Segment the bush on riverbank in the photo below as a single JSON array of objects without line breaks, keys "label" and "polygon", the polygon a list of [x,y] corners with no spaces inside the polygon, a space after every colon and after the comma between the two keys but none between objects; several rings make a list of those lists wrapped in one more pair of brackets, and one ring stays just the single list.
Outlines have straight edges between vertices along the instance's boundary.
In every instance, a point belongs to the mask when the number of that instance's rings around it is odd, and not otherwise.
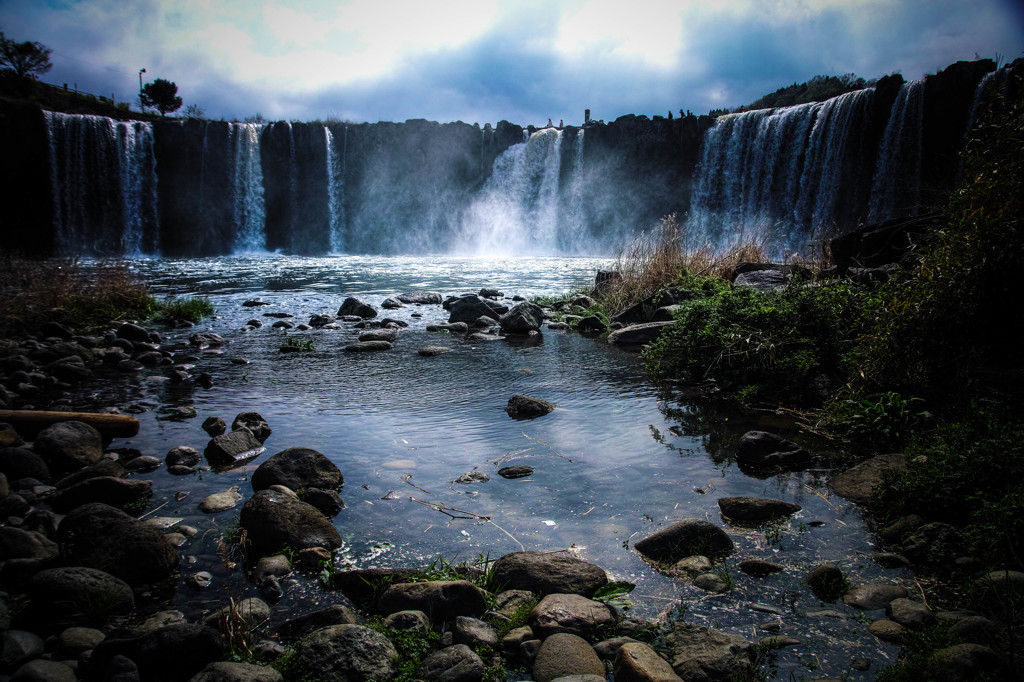
[{"label": "bush on riverbank", "polygon": [[74,331],[83,332],[126,320],[183,319],[194,322],[213,313],[213,308],[208,300],[200,298],[171,299],[163,303],[153,296],[145,282],[124,263],[112,262],[81,269],[74,259],[37,261],[4,256],[0,265],[0,336],[19,336],[37,331],[47,321],[59,322]]}]

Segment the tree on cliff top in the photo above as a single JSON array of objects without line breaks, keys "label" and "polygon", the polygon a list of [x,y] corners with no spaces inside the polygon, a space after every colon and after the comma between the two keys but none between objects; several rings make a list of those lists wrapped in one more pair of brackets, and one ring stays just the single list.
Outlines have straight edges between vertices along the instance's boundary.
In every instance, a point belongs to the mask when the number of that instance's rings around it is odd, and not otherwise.
[{"label": "tree on cliff top", "polygon": [[162,116],[176,110],[182,106],[182,98],[177,95],[177,87],[175,83],[159,78],[154,81],[145,85],[140,94],[140,102],[143,107],[150,107],[158,110]]},{"label": "tree on cliff top", "polygon": [[52,51],[40,43],[31,41],[17,42],[8,38],[0,31],[0,69],[12,71],[17,77],[37,79],[40,75],[49,71],[52,66],[49,57]]}]

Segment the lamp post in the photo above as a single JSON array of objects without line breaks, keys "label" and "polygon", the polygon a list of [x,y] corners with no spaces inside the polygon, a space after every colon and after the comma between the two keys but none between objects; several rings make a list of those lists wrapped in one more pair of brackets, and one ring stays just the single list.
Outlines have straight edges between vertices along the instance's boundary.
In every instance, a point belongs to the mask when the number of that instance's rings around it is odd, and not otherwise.
[{"label": "lamp post", "polygon": [[142,94],[143,90],[142,83],[142,74],[146,72],[146,68],[142,68],[139,72],[139,101],[140,109],[145,109],[142,101]]}]

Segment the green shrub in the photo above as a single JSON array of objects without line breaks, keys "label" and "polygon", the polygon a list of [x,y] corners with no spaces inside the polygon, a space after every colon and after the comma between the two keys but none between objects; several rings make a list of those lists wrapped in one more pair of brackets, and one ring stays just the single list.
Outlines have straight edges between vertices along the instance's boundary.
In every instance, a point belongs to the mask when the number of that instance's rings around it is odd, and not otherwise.
[{"label": "green shrub", "polygon": [[215,308],[208,298],[200,297],[179,298],[168,298],[161,306],[157,318],[164,320],[185,320],[195,323],[206,317],[211,316],[215,313]]}]

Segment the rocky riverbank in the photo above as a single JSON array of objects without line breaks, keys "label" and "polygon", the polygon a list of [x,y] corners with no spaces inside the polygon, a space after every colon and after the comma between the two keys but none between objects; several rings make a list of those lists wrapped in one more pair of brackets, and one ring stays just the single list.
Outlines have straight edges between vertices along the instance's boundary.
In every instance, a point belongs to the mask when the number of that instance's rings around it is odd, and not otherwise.
[{"label": "rocky riverbank", "polygon": [[[220,594],[201,619],[162,609],[161,591],[171,584],[204,595],[214,576],[190,567],[187,548],[200,530],[150,510],[146,472],[162,466],[186,483],[197,470],[238,466],[261,456],[273,425],[251,410],[227,422],[214,416],[202,423],[209,440],[204,452],[181,446],[159,458],[123,448],[109,449],[110,434],[80,421],[57,422],[36,432],[17,423],[0,431],[0,486],[3,605],[4,644],[0,670],[19,680],[248,679],[496,679],[518,670],[544,682],[575,673],[630,679],[756,679],[774,649],[799,646],[814,631],[800,632],[787,612],[753,602],[745,606],[764,618],[749,638],[689,622],[677,608],[651,621],[629,618],[621,609],[627,586],[611,583],[604,569],[563,553],[516,552],[480,567],[337,570],[330,557],[341,541],[330,519],[338,510],[345,476],[325,455],[295,442],[254,467],[248,482],[195,501],[204,514],[240,507],[238,528],[223,531],[224,561],[243,571],[261,596],[243,600]],[[74,408],[75,386],[148,369],[170,383],[203,385],[217,378],[198,370],[201,350],[219,347],[224,337],[192,333],[189,346],[165,345],[159,333],[128,323],[100,336],[77,336],[52,324],[35,337],[7,342],[2,362],[5,407],[21,410]],[[736,545],[724,529],[749,524],[759,528],[799,511],[799,506],[773,499],[721,497],[722,520],[688,519],[649,534],[632,545],[655,569],[715,596],[732,590],[726,557],[736,558]],[[806,574],[806,592],[822,603],[818,619],[846,617],[826,605],[837,600],[863,612],[875,636],[889,638],[939,619],[956,620],[958,630],[990,636],[1001,629],[997,622],[974,614],[933,612],[894,576],[915,557],[881,552],[870,559],[894,569],[891,583],[852,586],[841,568],[824,563]],[[508,307],[498,291],[446,299],[449,319],[435,331],[480,342],[504,337],[527,341],[543,334],[545,310],[521,300]],[[361,324],[373,351],[392,349],[404,330],[399,321],[378,320],[378,310],[361,301],[345,301],[336,315],[309,319],[308,328]],[[806,466],[813,454],[770,433],[745,435],[735,454],[740,465],[753,467]],[[991,641],[943,648],[935,666],[968,674],[990,664]],[[869,497],[883,468],[902,465],[896,458],[833,480],[833,488],[852,499]],[[305,608],[280,586],[297,575],[323,579],[315,608]],[[541,418],[558,406],[516,395],[506,408],[512,418]],[[746,579],[757,580],[786,568],[765,558],[747,556],[734,564]],[[398,305],[439,305],[441,297],[415,295]],[[932,529],[921,526],[919,545],[929,547]],[[165,413],[168,419],[192,418],[181,409]],[[850,659],[847,670],[864,668],[865,660]],[[991,576],[993,587],[1016,580]],[[904,548],[916,544],[892,531]]]}]

